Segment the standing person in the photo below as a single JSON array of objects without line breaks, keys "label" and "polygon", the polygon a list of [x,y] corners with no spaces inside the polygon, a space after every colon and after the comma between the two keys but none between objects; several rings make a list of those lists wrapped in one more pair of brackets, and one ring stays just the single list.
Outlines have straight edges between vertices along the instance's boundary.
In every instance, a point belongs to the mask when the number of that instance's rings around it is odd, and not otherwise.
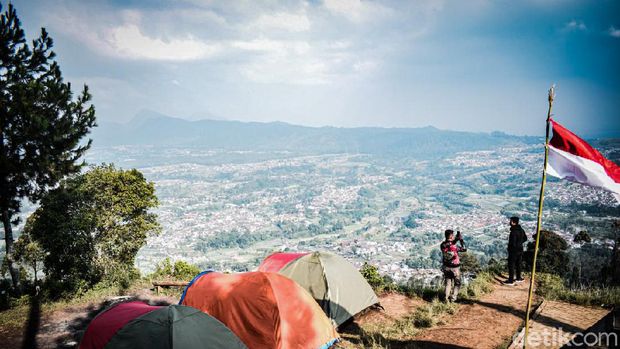
[{"label": "standing person", "polygon": [[453,230],[449,229],[445,231],[445,240],[441,243],[440,248],[442,252],[443,261],[442,270],[444,274],[445,294],[446,302],[452,301],[452,302],[456,301],[461,284],[460,261],[458,253],[467,251],[463,246],[457,246],[457,242],[462,240],[459,231],[456,239],[455,239]]},{"label": "standing person", "polygon": [[[505,284],[511,286],[521,282],[524,280],[521,275],[521,270],[523,251],[523,243],[527,242],[527,237],[522,227],[520,226],[518,217],[510,217],[510,231],[508,245],[508,259],[509,277]],[[516,281],[515,278],[515,269],[516,271]]]}]

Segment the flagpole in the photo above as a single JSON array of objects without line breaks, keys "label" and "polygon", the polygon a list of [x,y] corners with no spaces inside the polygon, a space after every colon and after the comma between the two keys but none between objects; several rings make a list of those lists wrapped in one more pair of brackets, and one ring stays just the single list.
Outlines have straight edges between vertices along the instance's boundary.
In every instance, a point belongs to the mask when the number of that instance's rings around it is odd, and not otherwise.
[{"label": "flagpole", "polygon": [[536,264],[540,238],[540,234],[542,219],[542,214],[544,198],[544,193],[546,181],[548,157],[548,151],[550,128],[550,123],[552,107],[555,95],[554,91],[555,85],[554,85],[549,89],[548,96],[548,111],[546,123],[545,153],[544,158],[544,165],[541,185],[539,197],[539,203],[537,221],[535,246],[531,272],[525,323],[524,346],[525,349],[527,346],[527,341],[529,329],[529,318],[532,304],[533,292],[535,281]]}]

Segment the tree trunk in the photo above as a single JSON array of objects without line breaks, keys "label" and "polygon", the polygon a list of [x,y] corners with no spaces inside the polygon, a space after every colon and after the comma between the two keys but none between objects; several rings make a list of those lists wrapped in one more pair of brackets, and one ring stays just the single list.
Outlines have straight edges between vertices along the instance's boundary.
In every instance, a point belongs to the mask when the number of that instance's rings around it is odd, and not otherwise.
[{"label": "tree trunk", "polygon": [[2,221],[4,226],[5,236],[5,243],[6,257],[8,266],[14,289],[18,292],[20,292],[19,271],[16,267],[14,263],[13,256],[13,242],[14,242],[12,229],[11,224],[11,218],[8,209],[2,209]]}]

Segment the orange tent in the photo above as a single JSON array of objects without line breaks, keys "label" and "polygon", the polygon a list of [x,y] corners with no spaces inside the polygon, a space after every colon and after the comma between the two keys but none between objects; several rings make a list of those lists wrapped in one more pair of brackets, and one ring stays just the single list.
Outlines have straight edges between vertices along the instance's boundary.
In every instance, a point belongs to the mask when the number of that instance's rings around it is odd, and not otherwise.
[{"label": "orange tent", "polygon": [[212,272],[199,274],[187,287],[179,303],[197,308],[218,319],[237,335],[250,349],[276,348],[281,349],[309,349],[330,348],[338,339],[338,335],[323,311],[308,292],[292,280],[277,273],[253,272],[234,274],[224,274]]}]

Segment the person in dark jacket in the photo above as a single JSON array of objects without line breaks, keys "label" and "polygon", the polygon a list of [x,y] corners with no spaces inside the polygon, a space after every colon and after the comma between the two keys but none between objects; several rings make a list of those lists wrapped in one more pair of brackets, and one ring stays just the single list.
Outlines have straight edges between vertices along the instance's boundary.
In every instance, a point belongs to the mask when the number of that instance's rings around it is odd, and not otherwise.
[{"label": "person in dark jacket", "polygon": [[442,252],[442,270],[444,274],[445,296],[446,302],[452,301],[452,302],[456,301],[461,284],[460,261],[458,253],[467,251],[466,250],[461,242],[461,246],[458,246],[456,242],[463,241],[459,231],[456,238],[455,238],[453,230],[445,230],[445,240],[441,243],[440,248]]},{"label": "person in dark jacket", "polygon": [[[523,251],[523,245],[527,240],[526,234],[522,227],[520,226],[518,217],[510,217],[510,231],[508,245],[508,261],[509,277],[505,284],[510,285],[514,285],[516,281],[518,283],[523,281],[521,274],[521,270]],[[516,270],[516,279],[514,278]]]}]

